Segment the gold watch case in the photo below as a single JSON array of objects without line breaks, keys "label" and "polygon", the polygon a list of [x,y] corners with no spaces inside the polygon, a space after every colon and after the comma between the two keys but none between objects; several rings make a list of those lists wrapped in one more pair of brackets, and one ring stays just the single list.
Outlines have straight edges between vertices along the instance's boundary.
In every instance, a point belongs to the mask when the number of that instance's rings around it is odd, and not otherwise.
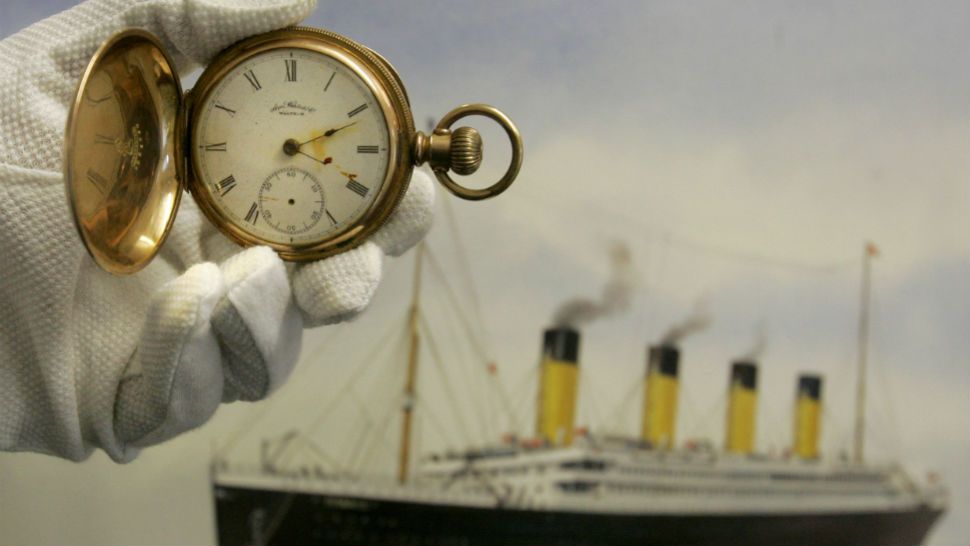
[{"label": "gold watch case", "polygon": [[[385,60],[359,44],[331,32],[303,27],[294,27],[248,38],[221,52],[205,70],[192,90],[187,96],[184,110],[189,130],[190,149],[183,152],[187,161],[187,187],[206,216],[229,237],[243,246],[266,245],[273,247],[283,259],[294,261],[308,261],[322,258],[356,246],[382,226],[400,201],[407,189],[413,169],[412,148],[409,144],[415,132],[409,101],[395,72]],[[229,218],[222,216],[211,200],[210,193],[200,187],[202,176],[190,151],[199,149],[194,136],[201,117],[197,115],[195,105],[202,105],[219,82],[237,66],[260,54],[279,48],[303,49],[321,53],[345,65],[360,78],[374,95],[383,112],[389,136],[388,164],[378,195],[371,206],[359,219],[336,235],[314,243],[299,245],[272,242],[255,236]]]},{"label": "gold watch case", "polygon": [[[517,129],[505,115],[489,105],[464,105],[448,113],[429,136],[415,130],[407,94],[398,74],[384,58],[359,43],[329,31],[305,27],[292,27],[251,37],[225,49],[205,69],[193,89],[183,96],[175,67],[157,38],[142,29],[127,29],[115,35],[97,50],[81,79],[66,127],[64,171],[67,194],[78,233],[96,263],[111,274],[128,275],[145,267],[157,253],[174,223],[182,188],[189,191],[208,219],[238,245],[271,245],[285,261],[305,261],[323,258],[359,245],[385,223],[406,192],[414,166],[428,162],[440,182],[455,195],[473,201],[502,193],[518,174],[522,160],[522,141]],[[342,231],[317,241],[301,244],[284,244],[262,239],[219,212],[202,184],[202,177],[192,153],[199,116],[197,108],[232,69],[253,57],[277,48],[299,48],[321,53],[338,61],[356,74],[372,92],[383,112],[389,137],[388,166],[377,197],[361,217]],[[453,182],[447,171],[472,174],[482,161],[482,142],[476,131],[465,126],[452,132],[449,126],[460,118],[475,114],[489,117],[503,126],[512,143],[512,162],[503,178],[486,189],[470,189]],[[113,148],[114,154],[104,154],[105,146]]]}]

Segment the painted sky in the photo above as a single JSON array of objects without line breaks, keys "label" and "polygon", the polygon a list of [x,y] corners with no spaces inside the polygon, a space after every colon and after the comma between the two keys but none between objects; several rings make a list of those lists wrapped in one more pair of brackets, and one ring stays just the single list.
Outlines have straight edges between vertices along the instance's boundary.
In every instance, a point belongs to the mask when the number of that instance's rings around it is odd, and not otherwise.
[{"label": "painted sky", "polygon": [[[397,67],[407,84],[419,125],[462,102],[489,101],[513,116],[526,138],[526,162],[519,181],[501,198],[481,204],[450,201],[482,308],[485,351],[496,363],[517,418],[511,420],[462,344],[441,283],[427,283],[429,321],[439,326],[445,373],[460,402],[457,411],[434,374],[424,381],[422,408],[456,419],[422,425],[421,446],[428,449],[483,441],[510,427],[527,434],[539,336],[560,303],[574,296],[597,297],[609,273],[608,245],[624,240],[640,275],[630,311],[584,327],[579,422],[592,427],[633,433],[638,427],[636,382],[643,373],[645,346],[701,302],[715,319],[711,327],[684,342],[680,436],[722,441],[723,398],[729,363],[765,332],[758,440],[763,451],[781,451],[789,440],[790,406],[797,372],[813,370],[826,376],[825,451],[830,457],[849,447],[861,254],[864,240],[874,240],[882,254],[874,263],[868,453],[872,459],[902,461],[920,475],[928,468],[940,471],[953,493],[951,513],[931,537],[933,546],[961,544],[970,533],[970,470],[970,50],[970,6],[965,2],[603,2],[597,5],[538,1],[365,3],[323,2],[309,23],[348,35],[381,52]],[[223,445],[241,425],[260,419],[236,448],[252,454],[260,438],[311,423],[382,334],[403,319],[410,281],[410,258],[392,261],[372,309],[356,323],[308,334],[298,378],[264,405],[224,407],[209,426],[142,455],[135,463],[118,468],[99,455],[81,466],[32,455],[0,455],[0,526],[15,543],[63,542],[67,532],[80,543],[207,543],[213,540],[206,468],[213,445]],[[338,458],[351,432],[379,431],[400,368],[392,374],[368,373],[348,411],[335,410],[313,436]],[[38,1],[0,4],[0,37],[70,4]],[[430,247],[445,269],[454,272],[463,268],[442,193]],[[507,156],[498,130],[481,124],[490,153],[483,177],[499,172]],[[70,514],[57,529],[43,522]],[[379,453],[374,470],[390,460]]]}]

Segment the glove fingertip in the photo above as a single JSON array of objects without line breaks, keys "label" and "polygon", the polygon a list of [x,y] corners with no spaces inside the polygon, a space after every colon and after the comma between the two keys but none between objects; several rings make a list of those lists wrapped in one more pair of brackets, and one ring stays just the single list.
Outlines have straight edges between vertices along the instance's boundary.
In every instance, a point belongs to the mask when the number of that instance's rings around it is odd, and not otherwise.
[{"label": "glove fingertip", "polygon": [[146,322],[149,328],[165,322],[177,323],[186,319],[190,313],[197,323],[208,320],[214,306],[225,290],[222,273],[217,265],[210,262],[202,262],[191,267],[182,274],[165,285],[158,291],[153,299]]},{"label": "glove fingertip", "polygon": [[370,302],[380,281],[382,269],[382,249],[373,243],[367,242],[360,246],[329,258],[301,266],[293,276],[293,294],[306,325],[310,327],[341,322],[352,319],[365,309]]},{"label": "glove fingertip", "polygon": [[163,22],[166,32],[180,51],[195,62],[205,63],[222,49],[246,37],[297,24],[311,14],[316,6],[316,0],[250,0],[240,1],[208,0],[192,0],[178,5]]},{"label": "glove fingertip", "polygon": [[285,268],[282,260],[274,250],[267,246],[255,246],[240,250],[223,261],[219,267],[230,290],[238,283],[251,276],[254,272],[266,270],[274,272],[278,271],[285,274]]},{"label": "glove fingertip", "polygon": [[397,209],[385,225],[374,235],[373,240],[388,256],[399,256],[423,239],[432,226],[435,195],[434,185],[429,175],[424,171],[416,170],[413,175],[407,192]]}]

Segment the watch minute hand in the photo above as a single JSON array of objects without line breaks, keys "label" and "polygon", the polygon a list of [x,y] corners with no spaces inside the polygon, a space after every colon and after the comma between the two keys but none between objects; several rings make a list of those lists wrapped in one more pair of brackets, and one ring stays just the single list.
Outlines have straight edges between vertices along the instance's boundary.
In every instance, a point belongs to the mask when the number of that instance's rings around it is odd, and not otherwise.
[{"label": "watch minute hand", "polygon": [[340,127],[330,129],[326,131],[320,135],[304,142],[299,143],[300,146],[319,139],[325,137],[329,137],[339,131],[354,125],[358,122],[355,121]]},{"label": "watch minute hand", "polygon": [[323,136],[331,136],[337,132],[344,129],[354,125],[358,122],[355,121],[340,127],[331,129],[325,132]]}]

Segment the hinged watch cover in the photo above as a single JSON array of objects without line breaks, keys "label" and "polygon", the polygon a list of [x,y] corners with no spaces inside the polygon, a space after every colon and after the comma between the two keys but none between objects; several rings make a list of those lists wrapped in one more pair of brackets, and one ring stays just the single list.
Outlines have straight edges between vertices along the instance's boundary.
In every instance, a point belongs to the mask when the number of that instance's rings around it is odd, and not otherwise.
[{"label": "hinged watch cover", "polygon": [[143,30],[132,29],[112,37],[96,52],[83,74],[67,122],[65,144],[64,173],[67,192],[76,227],[89,253],[99,266],[114,274],[131,274],[143,268],[155,256],[172,226],[180,200],[183,170],[180,132],[178,125],[182,96],[181,86],[173,64],[156,37]]}]

